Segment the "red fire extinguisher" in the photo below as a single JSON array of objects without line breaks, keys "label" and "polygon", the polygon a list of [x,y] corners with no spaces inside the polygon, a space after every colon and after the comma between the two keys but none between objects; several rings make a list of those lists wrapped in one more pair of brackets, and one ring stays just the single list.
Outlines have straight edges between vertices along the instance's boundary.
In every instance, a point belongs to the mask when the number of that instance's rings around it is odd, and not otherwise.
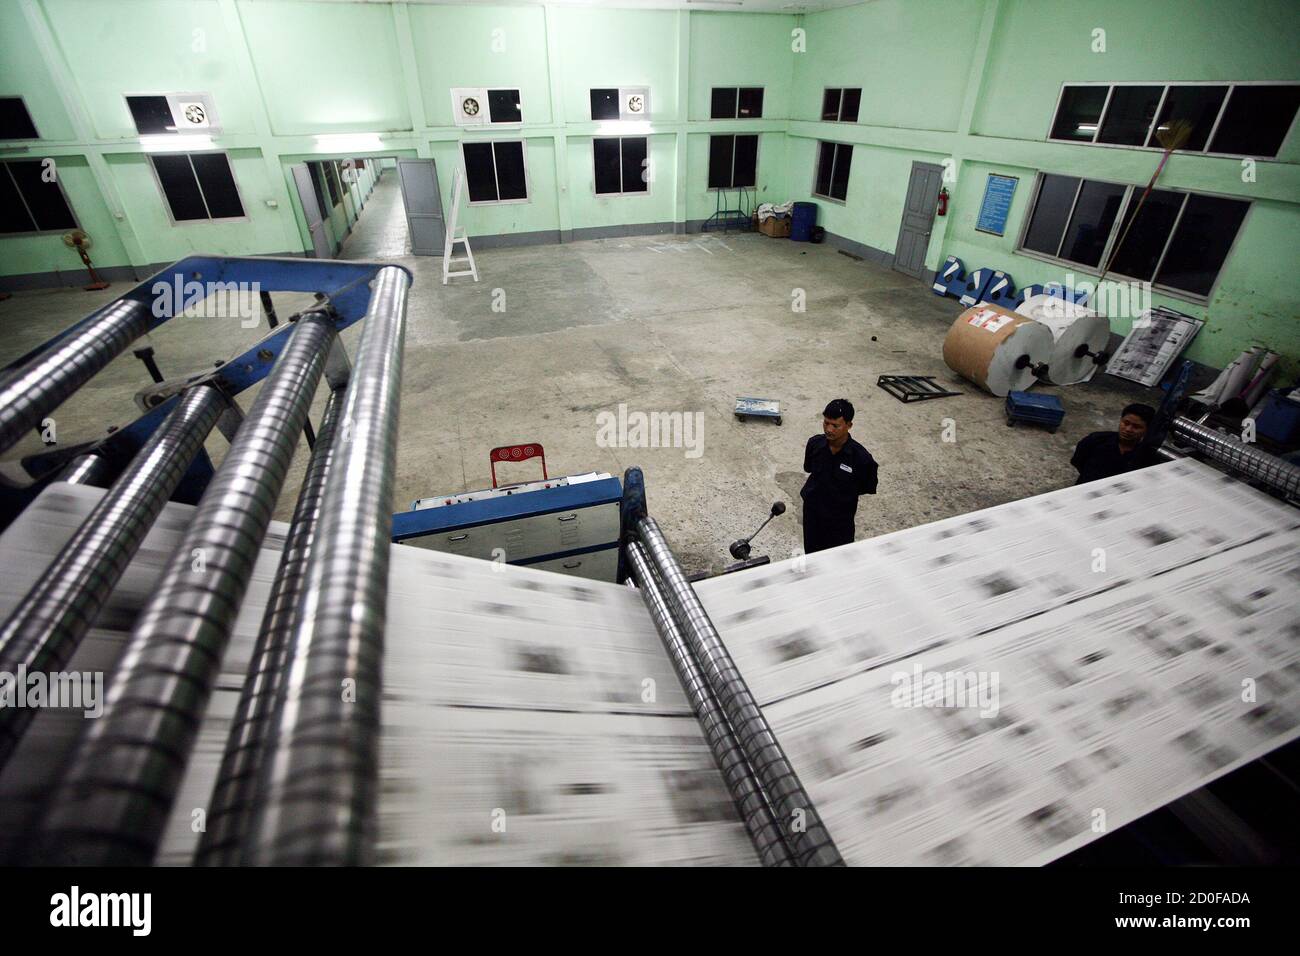
[{"label": "red fire extinguisher", "polygon": [[949,196],[949,192],[944,186],[938,195],[937,216],[945,216],[947,211]]}]

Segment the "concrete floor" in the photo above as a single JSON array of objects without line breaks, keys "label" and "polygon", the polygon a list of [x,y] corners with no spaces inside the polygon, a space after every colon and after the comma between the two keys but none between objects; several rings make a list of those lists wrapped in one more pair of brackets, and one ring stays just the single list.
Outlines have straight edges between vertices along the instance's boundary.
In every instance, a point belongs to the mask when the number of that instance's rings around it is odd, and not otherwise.
[{"label": "concrete floor", "polygon": [[[791,505],[755,542],[755,553],[785,559],[801,546],[799,491],[804,443],[820,430],[821,410],[829,398],[848,397],[858,408],[853,434],[880,462],[879,494],[862,499],[857,518],[858,538],[878,535],[1058,488],[1075,480],[1067,459],[1080,436],[1114,424],[1124,403],[1156,393],[1102,375],[1091,384],[1059,389],[1068,413],[1059,433],[1005,425],[1002,402],[957,379],[941,361],[941,339],[961,308],[955,300],[937,298],[922,281],[813,245],[749,234],[639,237],[477,251],[481,282],[464,278],[442,287],[440,258],[408,256],[400,192],[391,170],[374,190],[342,252],[344,258],[394,260],[416,274],[409,301],[395,511],[422,496],[490,486],[489,448],[517,441],[541,442],[552,476],[600,469],[618,475],[635,463],[645,471],[650,506],[689,571],[719,569],[730,561],[726,545],[757,527],[774,499]],[[102,293],[62,290],[22,293],[0,305],[0,365],[125,291],[119,284]],[[245,330],[233,319],[181,317],[151,334],[159,363],[167,376],[194,373],[258,340],[268,326]],[[74,441],[135,414],[130,397],[149,380],[140,362],[127,353],[56,413],[61,441]],[[702,414],[701,455],[688,458],[686,448],[600,447],[596,416],[624,403],[630,411]],[[932,375],[964,394],[905,406],[874,385],[880,374]],[[779,398],[785,423],[737,422],[731,409],[738,395]],[[275,515],[289,519],[307,456],[302,442]],[[534,462],[500,470],[505,482],[541,476]],[[308,304],[309,296],[276,295],[281,317]],[[797,289],[806,294],[806,312],[791,311]],[[955,423],[956,442],[940,438],[947,418]],[[219,459],[225,443],[214,435],[208,448]],[[352,355],[360,329],[343,334]]]}]

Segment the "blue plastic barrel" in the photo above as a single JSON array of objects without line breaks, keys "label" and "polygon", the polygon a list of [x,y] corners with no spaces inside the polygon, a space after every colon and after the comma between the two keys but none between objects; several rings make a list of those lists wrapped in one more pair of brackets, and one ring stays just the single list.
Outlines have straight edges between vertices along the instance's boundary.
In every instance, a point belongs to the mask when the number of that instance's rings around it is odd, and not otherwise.
[{"label": "blue plastic barrel", "polygon": [[817,207],[815,203],[809,202],[795,202],[793,206],[790,237],[794,241],[810,241],[812,237],[812,232],[816,222]]}]

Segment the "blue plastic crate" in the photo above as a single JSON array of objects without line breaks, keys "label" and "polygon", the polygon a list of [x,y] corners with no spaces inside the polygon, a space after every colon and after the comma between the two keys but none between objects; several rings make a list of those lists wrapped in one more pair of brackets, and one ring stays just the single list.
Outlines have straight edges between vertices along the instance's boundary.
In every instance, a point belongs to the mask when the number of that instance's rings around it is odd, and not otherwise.
[{"label": "blue plastic crate", "polygon": [[1005,406],[1008,426],[1012,426],[1018,421],[1044,425],[1053,433],[1062,422],[1065,414],[1064,406],[1059,398],[1053,395],[1038,394],[1022,391],[1012,391],[1007,396]]}]

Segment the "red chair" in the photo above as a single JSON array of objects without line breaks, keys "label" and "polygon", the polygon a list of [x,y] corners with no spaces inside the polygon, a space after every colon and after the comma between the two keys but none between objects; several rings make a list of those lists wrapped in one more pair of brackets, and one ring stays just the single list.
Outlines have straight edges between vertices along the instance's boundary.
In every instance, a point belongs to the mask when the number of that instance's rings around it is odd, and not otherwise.
[{"label": "red chair", "polygon": [[513,445],[503,446],[491,449],[490,458],[493,488],[498,487],[496,472],[496,467],[499,462],[518,462],[540,456],[544,480],[548,479],[543,446],[537,443],[521,443]]}]

